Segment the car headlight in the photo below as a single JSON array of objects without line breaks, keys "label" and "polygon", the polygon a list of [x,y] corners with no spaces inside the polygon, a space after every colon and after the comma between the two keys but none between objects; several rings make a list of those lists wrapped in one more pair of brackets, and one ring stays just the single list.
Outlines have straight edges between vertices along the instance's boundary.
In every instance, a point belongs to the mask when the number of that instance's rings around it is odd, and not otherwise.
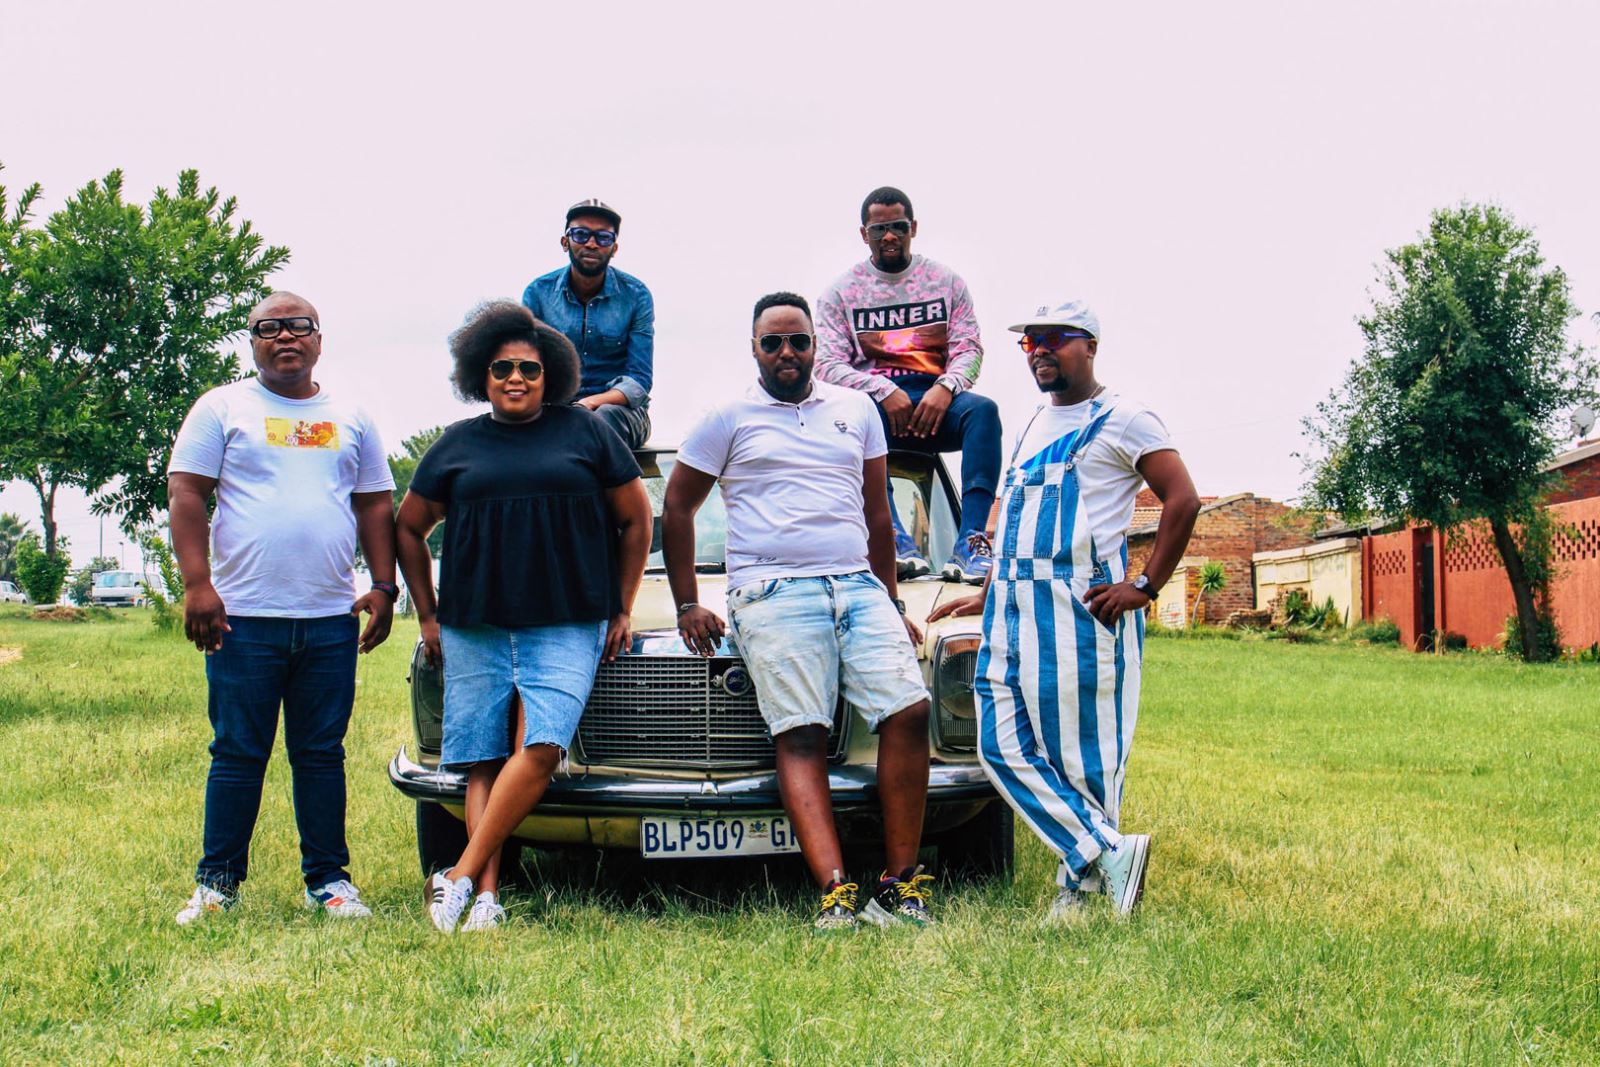
[{"label": "car headlight", "polygon": [[939,748],[966,751],[974,751],[977,743],[977,721],[974,682],[980,639],[977,635],[953,635],[940,639],[935,650],[933,680],[935,743]]},{"label": "car headlight", "polygon": [[437,755],[441,751],[443,708],[443,685],[442,670],[427,663],[423,643],[419,641],[414,651],[409,678],[415,737],[419,751]]}]

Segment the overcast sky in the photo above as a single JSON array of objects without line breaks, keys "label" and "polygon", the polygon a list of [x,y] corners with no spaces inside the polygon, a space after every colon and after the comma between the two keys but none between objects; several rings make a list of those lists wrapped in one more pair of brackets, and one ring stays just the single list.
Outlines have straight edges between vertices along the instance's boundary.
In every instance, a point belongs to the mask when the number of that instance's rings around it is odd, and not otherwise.
[{"label": "overcast sky", "polygon": [[[702,407],[750,381],[749,307],[762,292],[788,287],[812,297],[865,252],[856,230],[862,195],[882,183],[908,191],[920,224],[915,250],[953,266],[972,288],[988,354],[978,388],[999,401],[1009,437],[1039,400],[1006,325],[1044,301],[1089,299],[1102,319],[1098,377],[1163,414],[1203,493],[1295,497],[1302,483],[1300,420],[1337,383],[1361,344],[1357,329],[1383,250],[1413,239],[1436,206],[1493,199],[1536,230],[1547,259],[1567,270],[1580,308],[1600,309],[1600,94],[1594,73],[1600,6],[1587,2],[1161,3],[913,4],[393,4],[359,15],[332,4],[5,3],[0,22],[0,184],[45,184],[44,214],[86,181],[119,166],[138,201],[192,166],[293,258],[272,284],[307,295],[324,316],[320,383],[369,407],[393,452],[404,435],[471,413],[449,395],[444,338],[477,300],[517,296],[529,279],[563,263],[557,241],[568,203],[598,195],[625,216],[617,263],[653,288],[657,309],[655,439],[675,442]],[[77,494],[60,511],[80,563],[97,548],[97,524]],[[38,524],[32,491],[13,483],[0,505]],[[1587,316],[1573,327],[1576,341],[1600,341]]]}]

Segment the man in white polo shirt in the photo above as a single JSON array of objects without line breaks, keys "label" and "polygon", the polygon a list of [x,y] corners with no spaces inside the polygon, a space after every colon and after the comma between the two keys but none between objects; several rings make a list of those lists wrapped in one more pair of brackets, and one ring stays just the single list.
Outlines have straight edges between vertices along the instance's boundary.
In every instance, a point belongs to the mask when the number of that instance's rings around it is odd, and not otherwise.
[{"label": "man in white polo shirt", "polygon": [[[195,403],[178,435],[169,465],[168,493],[174,551],[184,580],[185,633],[206,656],[210,719],[214,734],[205,796],[203,849],[193,895],[175,919],[182,926],[232,907],[247,872],[248,854],[281,708],[302,859],[306,906],[343,919],[370,915],[346,870],[344,740],[354,702],[356,655],[378,646],[388,634],[396,591],[392,480],[378,432],[361,408],[329,395],[312,377],[321,352],[320,319],[307,300],[279,291],[253,308],[248,321],[257,376],[210,390]],[[358,540],[373,578],[371,591],[357,595],[353,559]],[[206,501],[216,494],[215,523],[208,521]],[[358,621],[363,611],[371,616],[364,631]]]},{"label": "man in white polo shirt", "polygon": [[[896,566],[887,491],[886,443],[879,415],[866,394],[812,380],[816,336],[805,298],[786,292],[767,295],[755,304],[752,347],[760,378],[741,398],[714,409],[695,426],[682,445],[668,484],[663,515],[663,545],[682,638],[692,650],[710,656],[724,634],[723,620],[696,602],[694,515],[719,481],[727,513],[728,611],[733,637],[756,682],[760,708],[775,741],[779,791],[808,866],[824,895],[815,924],[820,929],[854,928],[858,916],[881,925],[932,922],[927,905],[931,880],[917,865],[928,780],[928,698],[912,645],[922,637],[895,596]],[[857,884],[847,880],[827,783],[827,734],[841,690],[879,736],[877,782],[882,805],[887,865],[862,907]]]}]

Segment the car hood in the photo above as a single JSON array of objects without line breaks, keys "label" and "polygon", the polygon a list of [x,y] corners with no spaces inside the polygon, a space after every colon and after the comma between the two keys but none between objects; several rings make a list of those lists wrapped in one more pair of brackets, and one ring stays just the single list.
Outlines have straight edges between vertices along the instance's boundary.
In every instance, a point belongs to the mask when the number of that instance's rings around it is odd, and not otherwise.
[{"label": "car hood", "polygon": [[[926,622],[927,617],[938,604],[978,592],[974,586],[946,582],[936,577],[928,576],[898,583],[899,596],[907,604],[907,613],[924,632],[924,641],[918,652],[919,659],[929,656],[941,636],[960,633],[976,634],[981,632],[981,615],[942,619],[932,625]],[[664,572],[646,572],[635,602],[631,623],[635,633],[659,630],[674,630],[676,626],[676,607]],[[727,579],[724,574],[699,574],[697,601],[726,620]]]}]

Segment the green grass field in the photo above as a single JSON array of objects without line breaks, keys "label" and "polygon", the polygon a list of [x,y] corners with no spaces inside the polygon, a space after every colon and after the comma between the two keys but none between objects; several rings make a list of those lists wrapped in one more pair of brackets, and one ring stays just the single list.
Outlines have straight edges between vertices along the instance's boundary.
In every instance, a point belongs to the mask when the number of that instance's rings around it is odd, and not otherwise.
[{"label": "green grass field", "polygon": [[0,616],[0,676],[0,909],[0,1060],[11,1063],[1061,1064],[1065,1063],[1600,1063],[1600,670],[1570,665],[1529,668],[1491,656],[1425,657],[1369,647],[1152,640],[1124,824],[1154,834],[1150,885],[1139,916],[1047,932],[1037,922],[1052,892],[1050,856],[1024,831],[1014,883],[951,887],[935,898],[943,926],[819,940],[805,927],[811,896],[796,874],[765,878],[748,864],[726,869],[746,884],[712,892],[640,883],[639,864],[543,859],[533,887],[511,897],[513,924],[485,938],[436,936],[422,915],[409,805],[388,786],[383,766],[409,728],[403,674],[413,630],[406,624],[362,665],[348,762],[353,872],[378,916],[344,925],[302,911],[286,762],[274,759],[242,905],[201,929],[175,927],[197,856],[208,733],[200,655],[153,630],[143,613],[119,613],[113,622],[42,623]]}]

